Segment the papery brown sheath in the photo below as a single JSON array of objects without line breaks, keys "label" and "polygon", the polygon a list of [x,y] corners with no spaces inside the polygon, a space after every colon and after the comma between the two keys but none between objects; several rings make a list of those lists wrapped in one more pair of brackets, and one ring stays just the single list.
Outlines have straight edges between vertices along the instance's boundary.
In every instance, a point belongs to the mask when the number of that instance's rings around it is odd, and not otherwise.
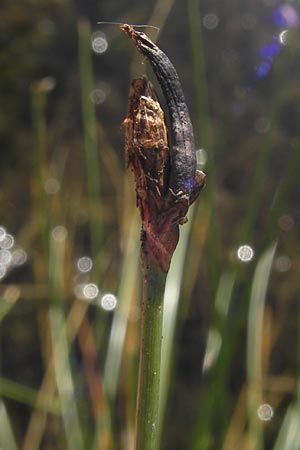
[{"label": "papery brown sheath", "polygon": [[144,33],[138,32],[129,25],[124,25],[120,28],[127,33],[141,52],[147,57],[151,64],[164,93],[169,112],[171,125],[170,136],[172,145],[169,151],[166,125],[163,112],[151,83],[144,78],[133,81],[133,93],[129,98],[129,103],[127,116],[124,122],[126,146],[126,155],[127,165],[133,170],[136,182],[137,203],[141,213],[142,223],[142,243],[144,255],[151,255],[163,272],[168,272],[172,256],[178,242],[179,234],[179,224],[186,223],[186,214],[190,205],[194,202],[205,184],[205,173],[196,170],[196,160],[193,129],[178,76],[174,67],[168,58]]}]

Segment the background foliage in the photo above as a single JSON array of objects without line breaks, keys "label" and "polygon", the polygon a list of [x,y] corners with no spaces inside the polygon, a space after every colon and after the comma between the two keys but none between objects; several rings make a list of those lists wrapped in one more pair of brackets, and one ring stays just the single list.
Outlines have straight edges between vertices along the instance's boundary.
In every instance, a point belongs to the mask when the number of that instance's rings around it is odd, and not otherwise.
[{"label": "background foliage", "polygon": [[207,174],[207,186],[181,233],[181,242],[172,264],[166,294],[162,395],[162,448],[183,449],[300,449],[299,424],[299,212],[300,138],[299,39],[300,5],[298,0],[282,3],[278,0],[251,1],[159,0],[152,2],[40,0],[2,1],[0,20],[0,136],[1,154],[0,177],[0,321],[0,446],[3,450],[132,449],[138,351],[140,286],[139,255],[139,228],[132,175],[125,173],[121,124],[125,116],[130,80],[145,73],[153,80],[151,70],[116,26],[96,25],[99,19],[160,26],[159,37],[150,28],[146,32],[164,49],[178,70],[194,124],[200,166]]}]

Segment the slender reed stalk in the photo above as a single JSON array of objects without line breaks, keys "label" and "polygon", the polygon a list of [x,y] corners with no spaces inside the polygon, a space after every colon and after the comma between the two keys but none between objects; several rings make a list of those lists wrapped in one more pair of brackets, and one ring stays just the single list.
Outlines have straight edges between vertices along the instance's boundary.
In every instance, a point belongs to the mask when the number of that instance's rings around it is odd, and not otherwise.
[{"label": "slender reed stalk", "polygon": [[[205,168],[209,174],[209,182],[206,187],[206,195],[204,201],[209,205],[210,221],[207,230],[207,241],[209,281],[211,292],[215,294],[216,287],[220,276],[219,269],[219,257],[220,249],[218,223],[216,207],[215,184],[214,179],[216,171],[213,151],[214,145],[208,107],[208,91],[205,73],[205,59],[202,42],[201,22],[199,0],[186,0],[191,56],[193,83],[194,87],[196,115],[195,122],[195,133],[196,143],[207,152],[208,157]],[[196,203],[194,221],[202,221],[203,207],[199,208]]]},{"label": "slender reed stalk", "polygon": [[67,450],[83,450],[84,446],[84,442],[76,399],[75,389],[71,365],[69,344],[67,334],[67,324],[63,308],[64,304],[64,292],[65,288],[64,281],[66,235],[66,229],[62,226],[57,226],[53,230],[50,236],[49,257],[49,277],[51,306],[49,310],[49,319],[51,338],[53,353],[53,362],[57,388],[61,406],[61,413],[65,431],[67,446]]},{"label": "slender reed stalk", "polygon": [[158,424],[159,399],[160,379],[161,355],[162,328],[163,318],[163,302],[166,279],[167,275],[158,268],[155,262],[152,258],[148,258],[147,264],[145,264],[143,276],[143,297],[142,306],[140,360],[138,386],[136,417],[136,435],[135,450],[153,450],[157,449],[159,427]]},{"label": "slender reed stalk", "polygon": [[90,99],[91,93],[94,88],[94,82],[92,68],[92,60],[90,44],[91,34],[90,23],[86,20],[80,20],[78,26],[79,52],[79,59],[81,86],[82,114],[84,133],[85,157],[87,181],[89,219],[90,227],[92,256],[95,257],[100,247],[101,237],[101,231],[99,228],[99,222],[96,216],[96,211],[99,211],[100,204],[99,197],[100,192],[99,181],[100,183],[99,164],[97,150],[97,137],[95,109]]},{"label": "slender reed stalk", "polygon": [[0,399],[0,445],[2,449],[18,450],[18,448],[13,431],[11,425],[6,409],[4,402]]},{"label": "slender reed stalk", "polygon": [[[44,184],[46,180],[47,172],[47,160],[46,156],[47,150],[47,136],[45,112],[47,103],[47,95],[55,86],[53,79],[47,77],[33,83],[31,87],[32,113],[33,141],[33,146],[34,150],[33,155],[33,192],[33,202],[35,210],[34,215],[39,218],[40,224],[42,245],[44,256],[47,260],[49,249],[49,244],[48,240],[50,225],[50,218],[47,206],[48,204],[48,200],[46,192],[44,188]],[[44,277],[46,278],[46,273],[43,273]]]},{"label": "slender reed stalk", "polygon": [[262,380],[263,376],[262,370],[263,348],[264,315],[265,305],[270,274],[273,262],[277,244],[275,243],[263,254],[258,262],[255,272],[251,289],[248,319],[247,342],[247,367],[248,389],[248,410],[249,432],[249,449],[258,450],[263,450],[264,446],[263,431],[262,423],[257,414],[257,409],[263,402]]}]

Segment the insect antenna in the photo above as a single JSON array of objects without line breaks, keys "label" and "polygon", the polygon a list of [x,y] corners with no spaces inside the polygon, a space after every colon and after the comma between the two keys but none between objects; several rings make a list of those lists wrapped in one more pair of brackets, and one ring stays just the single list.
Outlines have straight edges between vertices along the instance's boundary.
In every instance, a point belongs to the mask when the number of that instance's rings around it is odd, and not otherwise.
[{"label": "insect antenna", "polygon": [[[158,31],[160,31],[160,28],[153,25],[145,24],[130,24],[131,27],[136,28],[150,28],[154,29]],[[126,25],[122,22],[116,22],[104,21],[100,21],[96,23],[100,25],[120,25],[118,26]]]}]

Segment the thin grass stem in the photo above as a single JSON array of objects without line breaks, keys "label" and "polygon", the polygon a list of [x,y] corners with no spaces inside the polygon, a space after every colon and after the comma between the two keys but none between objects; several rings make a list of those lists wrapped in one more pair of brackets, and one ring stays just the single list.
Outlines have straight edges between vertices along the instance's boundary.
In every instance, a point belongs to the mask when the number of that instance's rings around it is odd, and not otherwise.
[{"label": "thin grass stem", "polygon": [[149,258],[144,268],[143,294],[141,324],[140,353],[137,402],[136,413],[136,425],[135,450],[156,450],[158,447],[159,425],[159,394],[160,382],[161,350],[163,315],[163,302],[166,279],[166,274],[161,271],[153,261]]},{"label": "thin grass stem", "polygon": [[18,450],[18,448],[14,434],[11,425],[7,412],[4,402],[0,400],[0,447],[4,449],[14,450]]},{"label": "thin grass stem", "polygon": [[276,244],[270,247],[261,257],[257,265],[253,280],[250,299],[248,318],[247,355],[248,400],[249,436],[249,448],[254,450],[263,450],[264,446],[263,433],[263,428],[257,412],[259,407],[263,402],[262,387],[262,349],[263,337],[264,315],[264,310],[266,299],[267,289],[272,265],[276,249]]},{"label": "thin grass stem", "polygon": [[64,291],[64,263],[65,249],[66,231],[64,227],[58,226],[52,232],[50,240],[49,265],[49,277],[51,297],[51,307],[49,311],[49,316],[53,354],[53,359],[57,388],[61,404],[62,419],[64,424],[68,450],[81,450],[84,448],[83,437],[81,428],[76,400],[69,354],[69,345],[67,333],[67,324],[63,309]]},{"label": "thin grass stem", "polygon": [[83,121],[86,171],[88,198],[88,205],[91,241],[91,246],[92,256],[95,257],[100,248],[101,236],[101,232],[97,218],[96,211],[99,212],[100,204],[100,185],[99,164],[97,152],[97,136],[95,110],[94,106],[91,100],[91,94],[94,88],[94,83],[92,67],[91,44],[90,45],[91,35],[91,31],[89,22],[85,20],[81,20],[78,25],[79,51],[79,59],[81,86],[82,116]]}]

